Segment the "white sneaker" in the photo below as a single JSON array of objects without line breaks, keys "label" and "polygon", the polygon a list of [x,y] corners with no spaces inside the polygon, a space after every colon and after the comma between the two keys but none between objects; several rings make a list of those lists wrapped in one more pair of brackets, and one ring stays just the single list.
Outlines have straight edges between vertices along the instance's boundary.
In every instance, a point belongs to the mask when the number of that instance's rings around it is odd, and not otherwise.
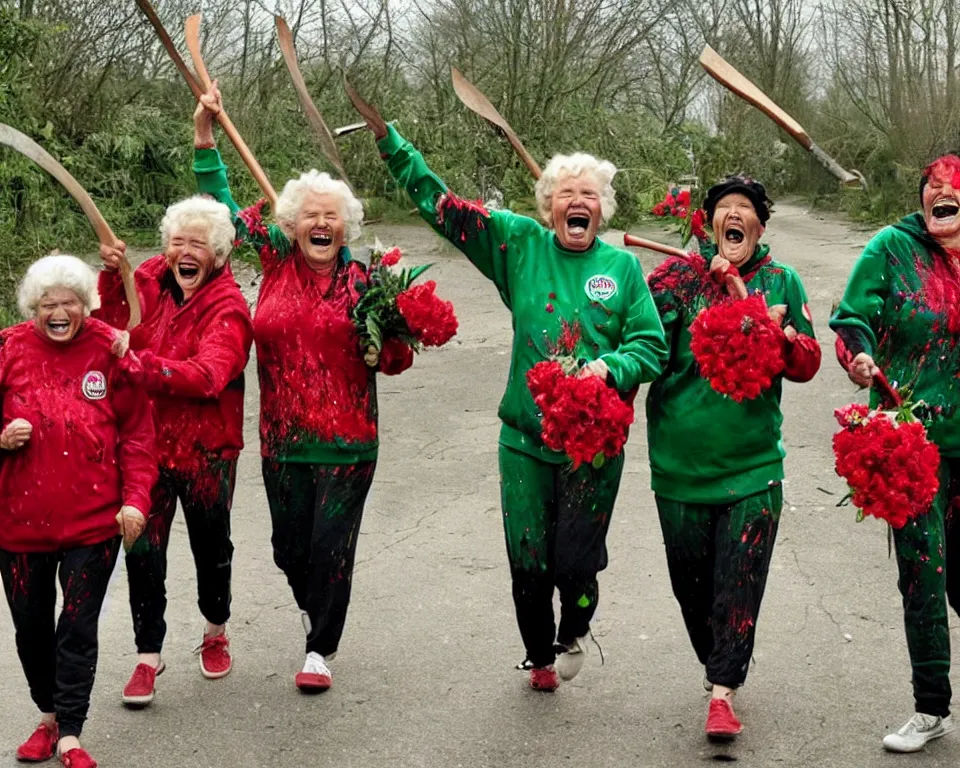
[{"label": "white sneaker", "polygon": [[951,716],[941,717],[920,713],[916,713],[895,733],[886,735],[882,740],[883,747],[889,751],[901,753],[910,753],[920,751],[930,741],[945,735],[954,729],[954,724]]},{"label": "white sneaker", "polygon": [[329,689],[332,684],[332,674],[323,656],[315,652],[309,652],[306,657],[304,666],[302,671],[295,676],[295,686],[302,691],[308,692],[323,691]]},{"label": "white sneaker", "polygon": [[586,636],[575,639],[573,643],[563,652],[557,658],[555,664],[555,669],[558,675],[562,680],[567,681],[572,680],[581,670],[588,654],[588,647],[586,643]]}]

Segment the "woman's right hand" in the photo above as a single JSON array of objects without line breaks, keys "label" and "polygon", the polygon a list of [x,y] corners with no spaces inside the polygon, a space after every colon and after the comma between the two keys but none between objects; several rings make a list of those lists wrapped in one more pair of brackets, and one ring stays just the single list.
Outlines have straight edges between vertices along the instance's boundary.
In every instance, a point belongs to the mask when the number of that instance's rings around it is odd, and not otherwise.
[{"label": "woman's right hand", "polygon": [[871,387],[874,376],[881,371],[871,356],[864,352],[860,352],[853,360],[848,370],[848,377],[856,384],[863,387]]},{"label": "woman's right hand", "polygon": [[195,148],[215,148],[215,141],[213,133],[213,123],[217,115],[223,110],[222,97],[218,87],[218,81],[214,80],[207,92],[201,95],[194,113],[195,137]]},{"label": "woman's right hand", "polygon": [[116,241],[114,246],[100,244],[99,253],[102,262],[105,269],[110,270],[115,270],[119,269],[121,261],[125,256],[126,246],[123,241]]},{"label": "woman's right hand", "polygon": [[16,418],[9,423],[0,434],[0,449],[11,451],[21,448],[32,437],[32,425],[26,420],[22,418]]}]

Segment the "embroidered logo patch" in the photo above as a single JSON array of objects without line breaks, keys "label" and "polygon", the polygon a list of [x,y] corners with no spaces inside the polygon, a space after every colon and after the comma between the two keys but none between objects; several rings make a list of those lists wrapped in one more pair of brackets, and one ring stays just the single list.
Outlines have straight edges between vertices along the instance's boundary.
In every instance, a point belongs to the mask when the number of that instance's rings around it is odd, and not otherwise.
[{"label": "embroidered logo patch", "polygon": [[613,278],[605,275],[597,275],[588,279],[585,287],[585,291],[588,297],[594,301],[604,301],[614,296],[617,292],[617,284]]},{"label": "embroidered logo patch", "polygon": [[82,381],[82,394],[89,400],[101,400],[105,398],[107,392],[106,379],[103,373],[99,371],[90,371],[85,374]]}]

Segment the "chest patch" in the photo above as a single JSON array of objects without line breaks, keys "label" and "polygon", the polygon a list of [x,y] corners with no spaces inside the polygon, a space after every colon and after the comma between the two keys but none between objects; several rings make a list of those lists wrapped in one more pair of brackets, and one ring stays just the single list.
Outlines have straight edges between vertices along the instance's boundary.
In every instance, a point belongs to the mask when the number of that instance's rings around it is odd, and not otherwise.
[{"label": "chest patch", "polygon": [[585,287],[585,294],[593,301],[603,301],[611,298],[617,293],[618,287],[616,281],[611,277],[604,275],[595,275],[587,280]]},{"label": "chest patch", "polygon": [[95,401],[105,399],[107,391],[106,379],[103,373],[99,371],[89,371],[83,376],[82,383],[82,394],[89,400]]}]

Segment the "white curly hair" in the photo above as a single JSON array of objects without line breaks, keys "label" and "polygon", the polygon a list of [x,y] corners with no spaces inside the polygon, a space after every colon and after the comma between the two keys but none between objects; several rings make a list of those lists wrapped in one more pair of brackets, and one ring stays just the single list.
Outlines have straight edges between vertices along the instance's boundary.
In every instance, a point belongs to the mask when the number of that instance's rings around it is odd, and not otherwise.
[{"label": "white curly hair", "polygon": [[27,320],[35,317],[41,299],[50,290],[60,288],[71,290],[77,295],[84,307],[84,314],[89,315],[91,311],[99,308],[100,302],[97,286],[97,274],[93,268],[75,256],[55,254],[44,257],[31,264],[18,287],[18,305],[21,313]]},{"label": "white curly hair", "polygon": [[307,195],[312,192],[319,194],[331,194],[338,198],[341,204],[341,214],[344,218],[346,239],[352,242],[360,237],[364,213],[362,204],[353,194],[347,184],[325,172],[320,172],[314,169],[302,174],[298,179],[292,179],[286,183],[277,201],[275,213],[277,222],[288,239],[293,240],[297,216]]},{"label": "white curly hair", "polygon": [[160,231],[162,246],[165,252],[170,241],[178,232],[187,227],[198,226],[205,228],[210,246],[215,255],[215,264],[218,269],[225,264],[232,250],[236,233],[229,207],[206,196],[197,195],[180,201],[169,206],[160,224]]},{"label": "white curly hair", "polygon": [[552,217],[552,199],[556,188],[561,179],[568,177],[578,177],[585,174],[593,177],[600,185],[600,195],[602,224],[606,224],[613,216],[617,207],[614,189],[611,182],[618,170],[611,162],[599,159],[592,155],[580,152],[569,155],[556,155],[549,161],[535,187],[535,194],[539,215],[551,230],[555,226]]}]

